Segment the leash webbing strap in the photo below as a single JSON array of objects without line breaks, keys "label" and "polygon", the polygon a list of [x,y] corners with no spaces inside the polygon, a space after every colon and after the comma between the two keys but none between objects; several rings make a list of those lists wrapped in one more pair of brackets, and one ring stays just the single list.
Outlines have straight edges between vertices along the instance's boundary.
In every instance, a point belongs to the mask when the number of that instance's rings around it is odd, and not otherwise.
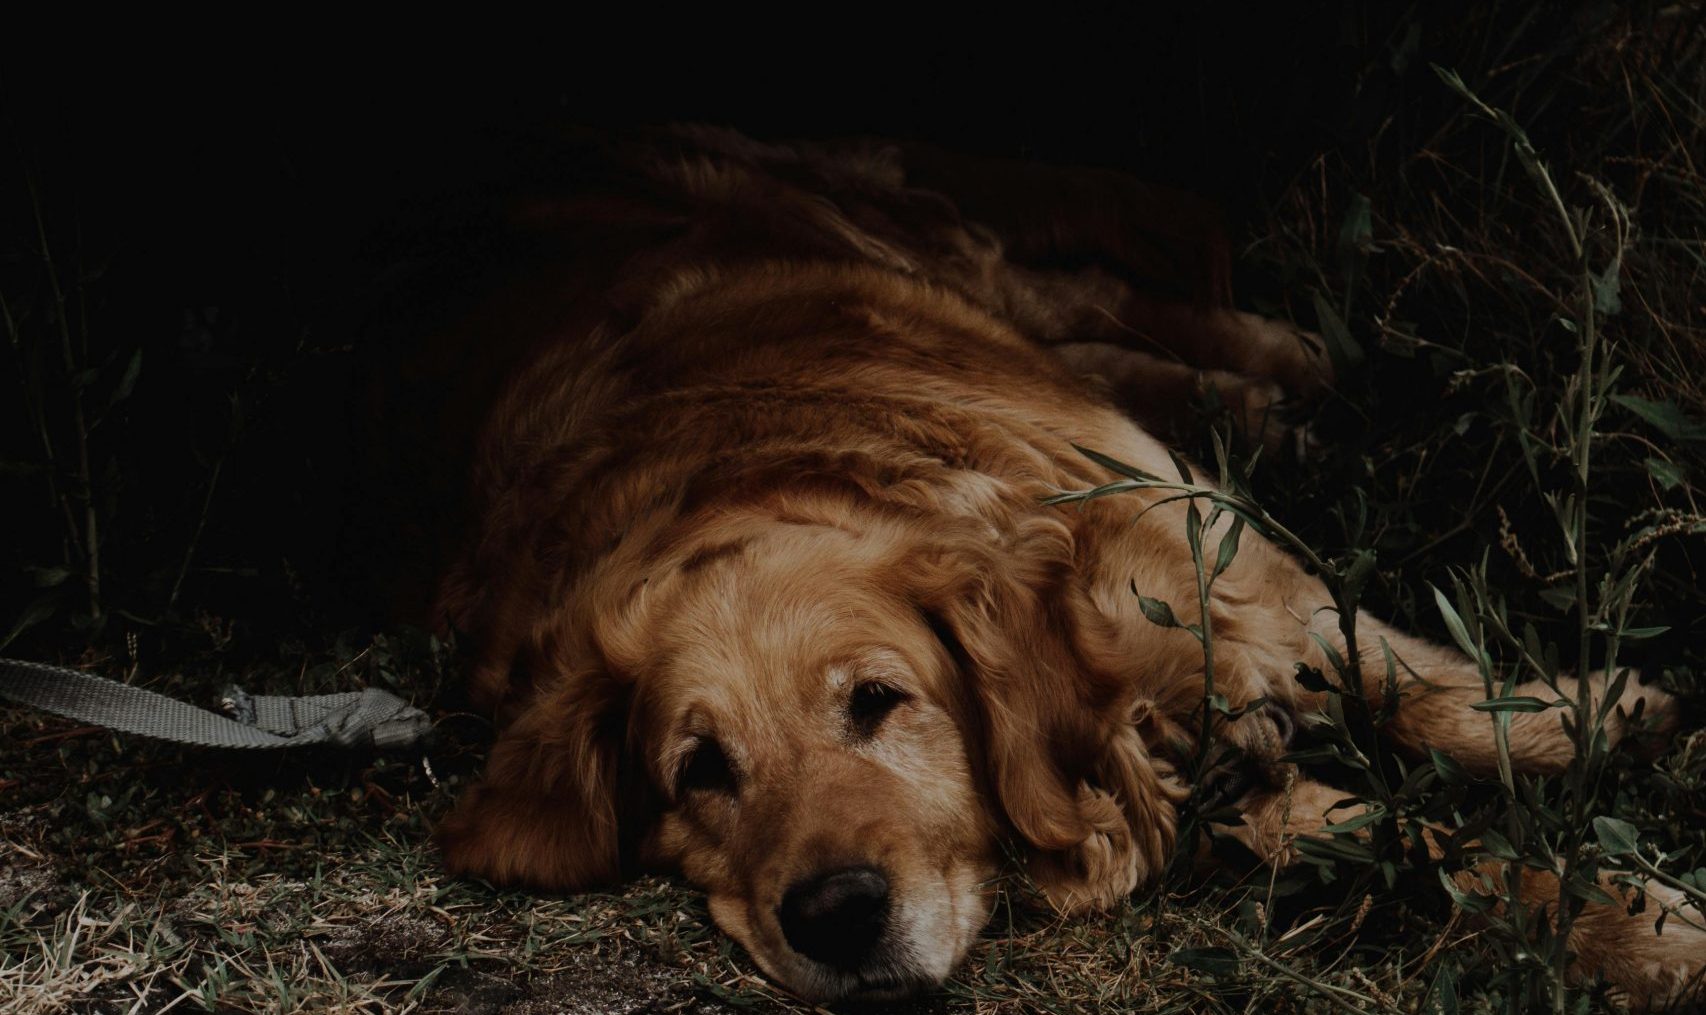
[{"label": "leash webbing strap", "polygon": [[374,688],[339,694],[294,697],[250,695],[232,686],[224,691],[222,704],[237,717],[231,718],[151,691],[76,670],[19,660],[0,659],[0,697],[69,718],[122,732],[197,746],[250,749],[273,749],[319,744],[348,748],[368,746],[383,749],[404,749],[424,742],[432,732],[431,717],[388,692]]}]

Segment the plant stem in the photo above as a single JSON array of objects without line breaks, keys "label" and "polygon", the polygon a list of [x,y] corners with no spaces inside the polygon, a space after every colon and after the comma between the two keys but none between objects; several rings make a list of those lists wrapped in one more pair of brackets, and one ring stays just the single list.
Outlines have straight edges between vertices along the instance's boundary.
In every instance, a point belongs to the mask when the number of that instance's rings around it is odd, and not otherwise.
[{"label": "plant stem", "polygon": [[98,621],[101,615],[99,532],[89,455],[89,434],[83,396],[85,382],[81,379],[78,357],[73,348],[66,298],[60,285],[47,237],[39,199],[31,181],[29,186],[39,246],[52,296],[61,344],[62,358],[71,397],[74,430],[77,441],[79,492],[83,507],[84,524],[82,539],[86,569],[85,578],[91,618]]},{"label": "plant stem", "polygon": [[[1202,720],[1199,727],[1198,746],[1198,759],[1199,771],[1207,764],[1211,742],[1211,732],[1214,721],[1213,698],[1215,690],[1213,631],[1210,606],[1211,582],[1204,562],[1202,543],[1220,511],[1211,512],[1207,524],[1195,526],[1194,538],[1189,539],[1195,573],[1198,594],[1200,639],[1204,657],[1204,686],[1202,704]],[[1193,503],[1188,510],[1194,513],[1196,509]]]}]

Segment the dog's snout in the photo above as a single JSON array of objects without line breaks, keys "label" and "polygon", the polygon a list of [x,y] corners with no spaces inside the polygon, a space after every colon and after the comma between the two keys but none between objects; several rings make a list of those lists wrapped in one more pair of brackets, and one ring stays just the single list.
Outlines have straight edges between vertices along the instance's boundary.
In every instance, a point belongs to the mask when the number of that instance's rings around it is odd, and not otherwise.
[{"label": "dog's snout", "polygon": [[859,966],[883,934],[889,908],[889,881],[875,868],[863,866],[830,871],[798,882],[788,889],[779,910],[779,920],[788,944],[797,952],[817,961],[847,970]]}]

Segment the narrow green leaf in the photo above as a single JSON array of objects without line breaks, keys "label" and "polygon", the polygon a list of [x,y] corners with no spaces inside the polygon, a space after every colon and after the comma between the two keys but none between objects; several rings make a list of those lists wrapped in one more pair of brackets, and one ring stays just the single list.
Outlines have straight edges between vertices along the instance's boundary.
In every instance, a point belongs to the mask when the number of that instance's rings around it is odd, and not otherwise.
[{"label": "narrow green leaf", "polygon": [[1179,454],[1169,447],[1167,453],[1178,474],[1182,483],[1189,484],[1194,483],[1193,473],[1188,464]]},{"label": "narrow green leaf", "polygon": [[1345,591],[1353,603],[1360,598],[1360,594],[1370,577],[1374,572],[1376,557],[1374,551],[1366,549],[1357,549],[1352,555],[1350,562],[1345,568],[1343,582]]},{"label": "narrow green leaf", "polygon": [[1622,856],[1637,853],[1639,835],[1637,829],[1630,823],[1618,818],[1603,815],[1594,818],[1592,823],[1594,831],[1601,847],[1608,856]]},{"label": "narrow green leaf", "polygon": [[1434,765],[1440,776],[1441,780],[1450,785],[1460,785],[1473,781],[1473,776],[1454,759],[1436,749],[1430,748],[1429,752]]},{"label": "narrow green leaf", "polygon": [[1477,660],[1481,657],[1479,648],[1471,638],[1462,618],[1440,590],[1430,583],[1428,587],[1432,590],[1438,609],[1453,639],[1464,653]]},{"label": "narrow green leaf", "polygon": [[1365,194],[1358,193],[1353,195],[1342,223],[1338,239],[1338,254],[1348,276],[1358,260],[1371,249],[1373,234],[1371,201]]},{"label": "narrow green leaf", "polygon": [[1491,699],[1472,703],[1470,707],[1477,710],[1487,712],[1509,712],[1532,713],[1544,711],[1551,708],[1563,706],[1568,703],[1562,701],[1548,702],[1529,696],[1512,696]]},{"label": "narrow green leaf", "polygon": [[1603,317],[1615,316],[1622,308],[1620,296],[1621,274],[1621,255],[1613,257],[1602,272],[1590,274],[1595,307]]},{"label": "narrow green leaf", "polygon": [[1532,621],[1525,622],[1522,635],[1522,642],[1524,650],[1536,663],[1542,662],[1546,657],[1540,641],[1538,630]]},{"label": "narrow green leaf", "polygon": [[1219,485],[1224,489],[1230,490],[1234,489],[1232,471],[1230,465],[1225,443],[1218,429],[1211,429],[1210,434],[1219,477]]},{"label": "narrow green leaf", "polygon": [[[1625,688],[1633,672],[1628,666],[1619,666],[1614,673],[1610,673],[1611,679],[1605,687],[1592,687],[1594,701],[1602,703],[1614,703],[1621,700]],[[1579,683],[1575,693],[1569,696],[1574,700],[1578,700],[1582,688]]]},{"label": "narrow green leaf", "polygon": [[1346,838],[1325,839],[1305,836],[1295,840],[1295,846],[1304,856],[1319,860],[1346,861],[1362,864],[1372,863],[1375,859],[1373,852],[1367,847],[1352,839]]},{"label": "narrow green leaf", "polygon": [[1147,619],[1159,626],[1169,628],[1176,628],[1181,626],[1169,604],[1161,600],[1140,595],[1138,596],[1140,608]]},{"label": "narrow green leaf", "polygon": [[4,649],[26,630],[54,615],[60,607],[60,596],[56,591],[37,598],[17,617],[4,637],[0,639],[0,649]]},{"label": "narrow green leaf", "polygon": [[1560,585],[1540,590],[1538,595],[1540,599],[1562,612],[1570,612],[1575,608],[1576,600],[1576,594],[1573,586],[1565,585]]},{"label": "narrow green leaf", "polygon": [[1649,475],[1660,484],[1661,488],[1670,491],[1689,482],[1689,471],[1686,465],[1663,459],[1648,457],[1643,463]]},{"label": "narrow green leaf", "polygon": [[1340,822],[1324,826],[1323,830],[1330,833],[1350,833],[1375,823],[1385,816],[1386,812],[1383,807],[1375,806],[1360,814]]},{"label": "narrow green leaf", "polygon": [[1622,406],[1673,439],[1688,441],[1706,440],[1706,424],[1688,417],[1679,407],[1667,401],[1655,401],[1632,395],[1616,394],[1610,396],[1611,400]]},{"label": "narrow green leaf", "polygon": [[1165,482],[1159,477],[1127,464],[1102,453],[1074,444],[1073,448],[1089,460],[1117,474],[1148,483],[1156,483]]},{"label": "narrow green leaf", "polygon": [[1480,836],[1482,849],[1486,852],[1497,858],[1513,862],[1521,857],[1509,840],[1502,834],[1492,829],[1486,829]]},{"label": "narrow green leaf", "polygon": [[1289,752],[1281,756],[1280,760],[1287,763],[1298,764],[1312,764],[1322,762],[1331,762],[1343,760],[1344,756],[1342,751],[1332,746],[1321,746]]},{"label": "narrow green leaf", "polygon": [[1586,902],[1609,906],[1617,906],[1617,901],[1596,884],[1577,876],[1569,879],[1565,884],[1564,888],[1567,893]]},{"label": "narrow green leaf", "polygon": [[1309,637],[1316,643],[1337,673],[1344,674],[1347,668],[1345,661],[1341,653],[1321,635],[1315,632],[1309,632]]},{"label": "narrow green leaf", "polygon": [[133,353],[122,375],[109,400],[109,406],[118,404],[128,398],[134,389],[140,372],[142,361],[142,351],[139,347]]},{"label": "narrow green leaf", "polygon": [[1383,669],[1383,692],[1391,703],[1392,707],[1396,707],[1398,687],[1397,671],[1398,667],[1398,661],[1386,637],[1380,636],[1379,643],[1382,651]]},{"label": "narrow green leaf", "polygon": [[1237,553],[1242,532],[1245,526],[1244,518],[1235,515],[1232,524],[1221,540],[1211,578],[1217,578],[1231,564]]},{"label": "narrow green leaf", "polygon": [[49,566],[38,568],[28,568],[24,569],[34,573],[34,585],[39,588],[50,588],[59,586],[71,576],[70,570],[62,566]]},{"label": "narrow green leaf", "polygon": [[1438,974],[1430,990],[1429,1001],[1424,1010],[1431,1015],[1459,1015],[1460,1010],[1456,988],[1456,975],[1454,969],[1448,964],[1442,964]]},{"label": "narrow green leaf", "polygon": [[1321,332],[1325,339],[1330,361],[1341,376],[1362,363],[1365,357],[1360,345],[1354,339],[1339,313],[1321,293],[1315,292],[1312,296]]}]

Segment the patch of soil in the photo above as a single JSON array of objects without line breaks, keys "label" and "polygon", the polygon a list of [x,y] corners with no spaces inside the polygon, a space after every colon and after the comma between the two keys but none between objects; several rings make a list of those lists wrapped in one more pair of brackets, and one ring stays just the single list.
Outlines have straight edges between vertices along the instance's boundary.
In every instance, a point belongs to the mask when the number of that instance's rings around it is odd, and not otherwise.
[{"label": "patch of soil", "polygon": [[435,921],[407,914],[371,918],[357,925],[341,928],[320,946],[322,952],[333,964],[346,971],[381,971],[394,974],[422,972],[431,966],[433,956],[451,945],[452,937],[448,929]]},{"label": "patch of soil", "polygon": [[24,850],[20,845],[28,838],[40,838],[26,834],[34,821],[11,814],[0,815],[0,912],[28,902],[36,914],[60,912],[75,901],[76,893],[65,881],[57,867],[39,854]]},{"label": "patch of soil", "polygon": [[720,1002],[695,984],[684,970],[634,950],[619,956],[601,955],[590,950],[574,955],[574,967],[549,976],[523,982],[508,982],[488,974],[475,974],[439,985],[428,997],[420,1011],[461,1015],[634,1015],[666,1011],[698,1015],[717,1015],[742,1010]]},{"label": "patch of soil", "polygon": [[[50,865],[20,862],[0,866],[0,910],[9,909],[29,899],[48,900],[62,884],[56,872]],[[51,904],[48,908],[55,909],[60,908]]]}]

